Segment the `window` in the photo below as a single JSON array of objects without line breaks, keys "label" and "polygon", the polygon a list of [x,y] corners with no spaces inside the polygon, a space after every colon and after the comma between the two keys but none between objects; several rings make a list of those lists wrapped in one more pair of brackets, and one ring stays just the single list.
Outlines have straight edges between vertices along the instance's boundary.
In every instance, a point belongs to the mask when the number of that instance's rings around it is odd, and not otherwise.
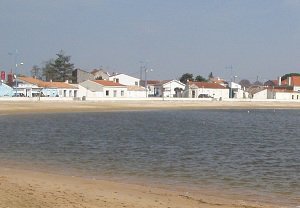
[{"label": "window", "polygon": [[138,82],[135,82],[135,85],[138,86]]},{"label": "window", "polygon": [[62,93],[64,93],[63,97],[66,97],[67,95],[67,90],[63,90],[65,91]]},{"label": "window", "polygon": [[106,90],[106,96],[109,96],[109,90]]},{"label": "window", "polygon": [[292,95],[292,99],[294,99],[294,95]]},{"label": "window", "polygon": [[117,90],[114,90],[113,92],[113,96],[116,97],[117,97]]},{"label": "window", "polygon": [[121,94],[122,98],[124,95],[124,91],[122,89]]},{"label": "window", "polygon": [[297,101],[299,99],[299,95],[297,95]]},{"label": "window", "polygon": [[192,92],[192,98],[195,98],[196,97],[195,93],[196,94],[194,90]]},{"label": "window", "polygon": [[69,97],[72,97],[72,90],[69,90]]},{"label": "window", "polygon": [[117,83],[119,83],[119,79],[117,77],[116,82]]}]

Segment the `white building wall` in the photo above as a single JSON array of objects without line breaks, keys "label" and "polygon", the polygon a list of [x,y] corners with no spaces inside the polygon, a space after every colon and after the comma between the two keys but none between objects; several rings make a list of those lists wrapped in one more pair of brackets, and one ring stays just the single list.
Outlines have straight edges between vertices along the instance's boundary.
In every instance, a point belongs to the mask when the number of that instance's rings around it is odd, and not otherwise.
[{"label": "white building wall", "polygon": [[126,98],[128,96],[127,87],[110,87],[106,86],[104,87],[103,88],[103,97],[106,98],[115,98],[113,97],[120,98]]},{"label": "white building wall", "polygon": [[84,87],[80,85],[77,85],[78,89],[77,93],[77,97],[80,98],[86,97],[87,98],[96,98],[103,97],[103,92],[101,91],[93,91],[90,89]]},{"label": "white building wall", "polygon": [[204,88],[199,88],[197,89],[196,98],[198,98],[200,94],[208,95],[210,97],[219,99],[222,98],[220,99],[225,99],[229,98],[229,89],[220,89]]},{"label": "white building wall", "polygon": [[144,91],[127,91],[127,97],[130,98],[146,98],[146,92]]},{"label": "white building wall", "polygon": [[185,89],[185,85],[176,81],[172,80],[174,81],[171,81],[167,83],[163,84],[162,88],[159,89],[163,89],[163,92],[160,91],[158,96],[169,97],[174,97],[176,95],[175,88],[180,88],[184,90]]},{"label": "white building wall", "polygon": [[278,100],[292,100],[290,101],[294,100],[297,101],[295,100],[300,100],[300,93],[296,93],[282,92],[275,92],[275,99]]},{"label": "white building wall", "polygon": [[235,97],[234,98],[240,99],[247,98],[248,97],[248,93],[247,93],[244,91],[240,89],[238,89],[235,93]]},{"label": "white building wall", "polygon": [[265,89],[261,91],[256,93],[253,95],[253,99],[267,99],[268,97],[268,91],[269,90]]},{"label": "white building wall", "polygon": [[118,79],[118,83],[121,83],[119,84],[130,86],[130,85],[135,86],[139,86],[140,80],[140,79],[126,75],[127,74],[119,74],[117,75],[116,75],[109,77],[109,80],[112,81],[117,82],[117,78]]}]

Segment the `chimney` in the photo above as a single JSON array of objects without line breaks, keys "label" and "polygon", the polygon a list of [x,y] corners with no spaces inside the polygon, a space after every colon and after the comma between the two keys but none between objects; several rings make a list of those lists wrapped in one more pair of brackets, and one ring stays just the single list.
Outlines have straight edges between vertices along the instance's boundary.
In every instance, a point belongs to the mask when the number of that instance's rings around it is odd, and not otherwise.
[{"label": "chimney", "polygon": [[279,75],[278,80],[278,86],[281,86],[281,77]]},{"label": "chimney", "polygon": [[288,86],[291,86],[292,85],[291,80],[292,82],[292,77],[288,77]]}]

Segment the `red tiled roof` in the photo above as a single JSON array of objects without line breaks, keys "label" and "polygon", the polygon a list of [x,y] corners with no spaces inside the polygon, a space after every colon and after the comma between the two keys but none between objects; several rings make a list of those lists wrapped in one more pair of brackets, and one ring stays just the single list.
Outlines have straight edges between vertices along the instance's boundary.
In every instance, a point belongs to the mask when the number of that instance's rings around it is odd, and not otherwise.
[{"label": "red tiled roof", "polygon": [[221,85],[216,83],[202,82],[191,82],[191,81],[187,83],[190,85],[194,85],[198,87],[199,88],[205,88],[220,89],[226,89],[225,87]]},{"label": "red tiled roof", "polygon": [[71,89],[75,89],[77,88],[67,83],[63,82],[45,82],[42,84],[38,86],[50,88],[66,88]]},{"label": "red tiled roof", "polygon": [[124,86],[126,85],[122,85],[122,84],[111,81],[103,80],[93,80],[93,82],[95,82],[101,85],[106,86]]},{"label": "red tiled roof", "polygon": [[44,83],[44,81],[31,77],[18,77],[17,79],[24,81],[28,83],[33,84],[39,86],[39,85]]},{"label": "red tiled roof", "polygon": [[77,88],[67,83],[63,82],[47,82],[31,77],[18,77],[18,79],[24,81],[28,83],[37,85],[38,87],[49,88],[68,88],[72,89],[73,88]]},{"label": "red tiled roof", "polygon": [[[294,86],[300,86],[300,76],[291,76],[291,85]],[[281,84],[284,85],[288,85],[288,80],[290,78],[288,78],[284,80],[282,80]]]}]

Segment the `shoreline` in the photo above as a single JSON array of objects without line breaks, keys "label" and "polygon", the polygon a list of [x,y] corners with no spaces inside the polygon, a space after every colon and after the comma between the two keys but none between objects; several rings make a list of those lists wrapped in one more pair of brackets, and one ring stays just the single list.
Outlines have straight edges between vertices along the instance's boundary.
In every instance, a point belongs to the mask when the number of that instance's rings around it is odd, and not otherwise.
[{"label": "shoreline", "polygon": [[196,192],[175,188],[170,188],[154,186],[148,183],[142,184],[144,185],[125,182],[94,179],[85,178],[76,176],[70,176],[44,172],[40,172],[35,170],[28,170],[0,167],[0,196],[0,207],[12,207],[16,208],[31,207],[84,207],[88,208],[99,207],[116,208],[120,207],[141,208],[155,207],[158,208],[167,208],[204,207],[208,208],[223,207],[227,208],[231,207],[242,208],[271,208],[284,207],[276,204],[264,204],[260,202],[250,201],[245,200],[241,197],[233,197],[229,198],[219,193],[203,192]]},{"label": "shoreline", "polygon": [[256,109],[270,109],[274,110],[277,109],[300,109],[300,102],[271,102],[259,101],[255,102],[249,101],[237,101],[233,102],[229,101],[150,101],[120,101],[122,100],[114,101],[0,101],[0,115],[20,114],[41,113],[57,113],[88,112],[106,112],[129,111],[165,110],[203,110],[201,109],[216,110],[243,109],[247,110]]}]

